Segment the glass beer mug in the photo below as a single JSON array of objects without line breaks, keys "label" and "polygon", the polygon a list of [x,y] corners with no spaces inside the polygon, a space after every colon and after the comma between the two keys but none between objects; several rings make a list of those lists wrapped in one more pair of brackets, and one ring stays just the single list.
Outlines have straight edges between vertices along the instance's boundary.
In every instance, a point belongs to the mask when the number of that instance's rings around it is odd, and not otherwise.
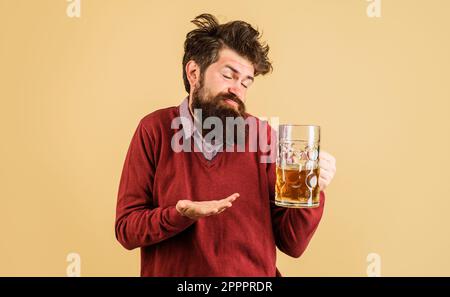
[{"label": "glass beer mug", "polygon": [[312,125],[280,125],[279,129],[278,150],[276,164],[276,169],[275,204],[279,206],[293,208],[311,208],[318,207],[320,202],[319,186],[318,184],[320,167],[319,166],[320,138],[320,127]]}]

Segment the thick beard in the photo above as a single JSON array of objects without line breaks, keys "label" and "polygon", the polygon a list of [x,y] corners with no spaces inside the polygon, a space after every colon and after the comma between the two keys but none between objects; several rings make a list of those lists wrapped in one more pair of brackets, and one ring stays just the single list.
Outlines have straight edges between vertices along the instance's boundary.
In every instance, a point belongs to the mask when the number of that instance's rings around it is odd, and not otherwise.
[{"label": "thick beard", "polygon": [[[233,144],[240,143],[242,139],[238,142],[238,137],[243,135],[240,133],[244,132],[244,138],[248,133],[248,126],[245,124],[245,131],[237,131],[236,126],[230,126],[226,125],[226,118],[231,118],[234,120],[241,117],[244,121],[247,117],[245,104],[236,96],[230,93],[221,93],[213,97],[205,95],[206,91],[203,84],[203,78],[200,84],[193,92],[192,97],[192,108],[195,115],[195,109],[202,109],[202,127],[205,120],[209,117],[218,117],[222,123],[223,131],[223,137],[229,145],[232,141]],[[232,100],[238,104],[238,108],[236,109],[227,103],[224,99],[228,99]],[[213,129],[202,128],[202,136],[204,137]],[[233,139],[227,138],[227,134],[231,136],[231,129],[235,129]]]}]

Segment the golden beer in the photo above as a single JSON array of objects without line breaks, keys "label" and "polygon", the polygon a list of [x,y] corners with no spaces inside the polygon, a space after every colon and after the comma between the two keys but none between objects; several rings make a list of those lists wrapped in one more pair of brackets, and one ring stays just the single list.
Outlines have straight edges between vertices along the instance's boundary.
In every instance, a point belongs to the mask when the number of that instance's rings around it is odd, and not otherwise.
[{"label": "golden beer", "polygon": [[294,208],[311,208],[318,207],[320,203],[319,177],[320,171],[319,162],[320,140],[320,127],[312,125],[296,125],[288,124],[279,126],[279,133],[276,169],[275,204],[278,206]]},{"label": "golden beer", "polygon": [[299,166],[286,166],[283,168],[277,165],[276,172],[276,183],[275,187],[276,193],[276,204],[280,206],[293,207],[301,208],[302,207],[315,207],[319,206],[319,198],[320,200],[318,181],[320,168],[310,169],[299,169]]}]

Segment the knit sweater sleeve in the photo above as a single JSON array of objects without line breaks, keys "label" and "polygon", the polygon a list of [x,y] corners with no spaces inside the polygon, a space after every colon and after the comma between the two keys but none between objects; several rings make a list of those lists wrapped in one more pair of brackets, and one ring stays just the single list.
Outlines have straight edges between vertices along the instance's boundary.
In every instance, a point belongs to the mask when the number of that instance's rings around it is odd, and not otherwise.
[{"label": "knit sweater sleeve", "polygon": [[273,199],[271,199],[271,209],[272,227],[276,245],[283,253],[296,258],[300,257],[306,249],[319,224],[323,213],[325,200],[325,194],[322,190],[320,193],[320,207],[310,209],[306,208],[299,209],[293,208],[287,208],[276,206]]},{"label": "knit sweater sleeve", "polygon": [[154,206],[152,202],[154,200],[152,188],[156,169],[156,138],[155,133],[149,133],[141,120],[132,138],[125,160],[120,181],[117,199],[115,227],[115,234],[117,239],[125,248],[130,250],[138,247],[142,247],[152,245],[174,236],[188,227],[196,221],[184,216],[183,216],[176,210],[175,205],[162,208]]}]

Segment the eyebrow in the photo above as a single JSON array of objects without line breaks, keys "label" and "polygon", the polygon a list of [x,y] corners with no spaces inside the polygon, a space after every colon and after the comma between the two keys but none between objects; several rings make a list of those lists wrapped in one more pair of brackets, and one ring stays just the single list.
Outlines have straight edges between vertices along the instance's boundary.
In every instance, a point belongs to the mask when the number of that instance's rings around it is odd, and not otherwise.
[{"label": "eyebrow", "polygon": [[[225,67],[229,68],[229,69],[238,74],[240,74],[240,72],[236,69],[229,65],[225,65]],[[254,81],[254,77],[250,76],[248,76],[246,77],[252,81],[252,82]]]}]

